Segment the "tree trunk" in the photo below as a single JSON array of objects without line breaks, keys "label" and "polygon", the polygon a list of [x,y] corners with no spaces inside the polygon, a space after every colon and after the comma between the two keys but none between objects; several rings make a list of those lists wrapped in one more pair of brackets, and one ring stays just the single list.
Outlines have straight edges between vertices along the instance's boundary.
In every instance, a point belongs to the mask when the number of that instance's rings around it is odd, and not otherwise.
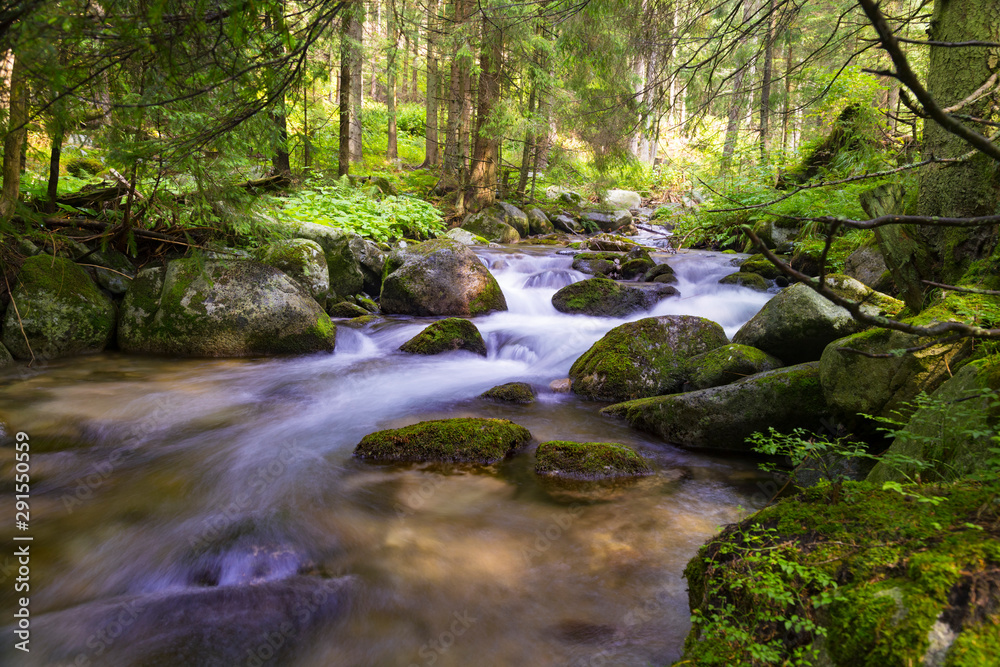
[{"label": "tree trunk", "polygon": [[761,162],[767,164],[771,141],[769,124],[770,118],[771,93],[773,62],[773,51],[775,36],[775,29],[777,16],[776,9],[776,0],[769,0],[768,19],[768,29],[766,35],[764,47],[764,62],[762,76],[759,116],[760,132],[760,142]]},{"label": "tree trunk", "polygon": [[61,152],[64,139],[65,127],[61,118],[57,117],[52,120],[49,174],[47,188],[47,199],[46,210],[50,213],[55,213],[57,209],[57,205]]},{"label": "tree trunk", "polygon": [[494,22],[484,14],[483,23],[483,41],[480,60],[476,132],[466,203],[467,210],[475,212],[493,203],[495,199],[495,188],[498,176],[500,136],[496,130],[488,127],[493,120],[493,114],[500,97],[500,80],[503,54],[502,47],[502,35]]},{"label": "tree trunk", "polygon": [[362,131],[362,106],[363,84],[362,66],[363,62],[363,26],[364,6],[355,1],[348,11],[349,60],[351,69],[350,76],[350,135],[349,139],[350,153],[350,162],[359,163],[363,160]]},{"label": "tree trunk", "polygon": [[19,196],[21,173],[21,156],[27,135],[27,125],[29,114],[28,88],[26,74],[22,59],[15,57],[12,67],[8,128],[4,141],[2,194],[0,192],[0,217],[8,217],[14,212]]},{"label": "tree trunk", "polygon": [[529,172],[533,166],[532,155],[537,155],[537,147],[536,138],[533,129],[533,125],[536,121],[535,116],[536,99],[537,85],[532,85],[529,96],[526,118],[528,122],[523,145],[517,190],[518,195],[523,198],[527,185]]},{"label": "tree trunk", "polygon": [[[745,92],[745,79],[750,63],[747,59],[741,59],[738,70],[733,74],[733,90],[729,105],[726,132],[720,171],[720,175],[725,176],[729,173],[734,155],[741,121],[743,114],[743,104]],[[743,19],[744,25],[750,21],[752,8],[750,0],[743,0]],[[742,49],[745,38],[743,38],[737,48],[738,51]]]},{"label": "tree trunk", "polygon": [[[997,243],[997,226],[965,228],[891,226],[880,228],[877,235],[887,261],[908,305],[916,309],[922,307],[927,288],[921,281],[928,280],[953,284],[960,281],[970,262],[989,256]],[[978,154],[971,159],[954,165],[932,165],[921,171],[917,209],[921,216],[971,217],[995,214],[1000,203],[1000,165],[985,155]],[[931,46],[927,90],[942,108],[957,104],[981,87],[996,69],[995,50],[983,48],[956,48]],[[965,0],[961,2],[936,0],[929,39],[944,42],[961,42],[973,40],[1000,41],[1000,27],[995,0]],[[929,120],[925,122],[923,148],[925,157],[947,158],[960,156],[971,151],[968,143]],[[999,97],[995,92],[963,108],[959,113],[977,118],[991,118]]]},{"label": "tree trunk", "polygon": [[462,186],[468,166],[468,128],[471,91],[470,86],[470,56],[459,54],[469,52],[468,40],[464,33],[466,29],[466,0],[454,0],[454,23],[462,34],[456,35],[451,65],[444,163],[444,175]]},{"label": "tree trunk", "polygon": [[422,167],[427,168],[434,167],[439,163],[438,148],[438,110],[439,106],[438,77],[438,67],[436,38],[437,24],[436,16],[438,4],[436,0],[429,0],[426,13],[427,29],[427,41],[426,50],[427,74],[425,112],[425,159]]},{"label": "tree trunk", "polygon": [[397,126],[396,107],[397,85],[397,64],[399,35],[397,33],[398,17],[396,17],[394,9],[390,8],[388,12],[388,24],[387,37],[388,41],[386,73],[386,96],[388,123],[387,132],[387,146],[386,157],[390,162],[398,159],[397,140]]},{"label": "tree trunk", "polygon": [[786,48],[784,73],[785,81],[785,94],[784,107],[782,117],[782,149],[787,152],[792,148],[790,140],[791,138],[789,130],[791,113],[792,113],[792,95],[793,89],[791,72],[793,67],[793,49],[790,30],[786,30]]},{"label": "tree trunk", "polygon": [[342,19],[340,66],[339,89],[339,138],[338,161],[338,176],[344,176],[350,173],[351,153],[350,147],[351,135],[351,115],[352,103],[351,94],[353,89],[352,80],[352,63],[350,55],[350,12],[346,12]]}]

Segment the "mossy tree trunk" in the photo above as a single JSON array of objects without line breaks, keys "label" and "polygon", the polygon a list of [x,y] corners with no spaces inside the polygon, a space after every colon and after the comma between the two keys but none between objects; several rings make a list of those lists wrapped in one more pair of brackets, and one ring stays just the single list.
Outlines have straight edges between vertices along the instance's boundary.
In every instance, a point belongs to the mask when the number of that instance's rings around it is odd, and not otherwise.
[{"label": "mossy tree trunk", "polygon": [[[936,228],[931,226],[885,227],[879,237],[888,264],[909,305],[914,308],[921,308],[928,287],[920,281],[929,280],[954,284],[960,281],[970,262],[989,256],[997,244],[996,226],[973,228]],[[924,171],[920,180],[917,213],[926,216],[971,217],[996,214],[1000,201],[1000,165],[981,153],[970,160],[954,165],[934,165]],[[931,48],[927,89],[943,109],[959,105],[982,86],[1000,66],[1000,49],[980,47],[952,47],[936,46]],[[936,0],[929,39],[940,42],[1000,41],[1000,5],[994,0]],[[969,144],[929,120],[924,128],[923,157],[951,158],[965,155],[972,150]],[[957,114],[995,121],[998,96],[994,93],[956,110]],[[984,125],[972,125],[978,132],[993,133]]]}]

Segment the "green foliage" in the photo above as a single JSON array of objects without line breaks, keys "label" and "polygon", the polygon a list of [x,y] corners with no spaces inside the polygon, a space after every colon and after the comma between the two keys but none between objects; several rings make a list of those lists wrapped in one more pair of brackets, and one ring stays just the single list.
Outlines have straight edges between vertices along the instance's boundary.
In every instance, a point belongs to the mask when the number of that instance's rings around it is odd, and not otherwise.
[{"label": "green foliage", "polygon": [[354,232],[371,239],[382,242],[408,237],[422,237],[433,236],[444,231],[445,226],[440,213],[433,205],[410,196],[386,196],[378,199],[352,186],[347,178],[329,181],[314,178],[306,182],[305,186],[282,201],[278,215],[291,220],[323,224]]},{"label": "green foliage", "polygon": [[98,174],[104,170],[104,166],[102,162],[94,158],[80,157],[78,158],[73,158],[66,162],[65,167],[67,173],[77,178],[84,179],[92,177]]}]

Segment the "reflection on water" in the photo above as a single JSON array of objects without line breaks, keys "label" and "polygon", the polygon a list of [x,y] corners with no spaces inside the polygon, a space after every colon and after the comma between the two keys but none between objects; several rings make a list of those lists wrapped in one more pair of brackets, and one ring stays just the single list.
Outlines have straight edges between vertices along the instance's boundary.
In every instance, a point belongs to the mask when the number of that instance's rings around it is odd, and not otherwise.
[{"label": "reflection on water", "polygon": [[[336,354],[265,360],[164,360],[110,354],[54,362],[37,371],[13,370],[0,388],[0,418],[32,436],[32,617],[84,605],[73,624],[54,614],[35,625],[41,662],[84,655],[99,665],[86,610],[121,600],[174,600],[201,610],[214,603],[189,592],[230,586],[257,592],[263,601],[248,606],[273,610],[286,585],[351,575],[350,606],[340,609],[339,624],[286,640],[296,649],[274,660],[297,665],[666,664],[678,656],[689,623],[683,569],[700,544],[722,524],[735,520],[755,478],[750,463],[683,452],[597,414],[600,405],[547,390],[592,343],[623,320],[562,315],[550,306],[557,288],[586,277],[570,269],[570,257],[521,249],[483,253],[505,292],[510,311],[475,319],[488,344],[488,358],[460,352],[430,357],[404,355],[395,350],[432,320],[399,318],[357,330],[340,326]],[[490,469],[362,464],[350,458],[355,443],[373,430],[453,415],[512,418],[535,436],[526,452]],[[634,445],[652,460],[658,474],[629,483],[561,487],[539,481],[531,472],[535,444],[555,439],[616,441]],[[727,256],[694,253],[671,256],[682,297],[659,303],[651,314],[698,314],[720,322],[731,336],[770,296],[716,282],[732,270]],[[474,398],[494,385],[515,380],[530,382],[540,391],[536,404],[509,406]],[[137,621],[107,646],[107,664],[133,664],[148,635]],[[256,648],[230,654],[219,648],[215,660],[253,664]],[[3,491],[10,500],[13,451],[3,447]],[[269,620],[242,616],[230,621],[252,635]],[[164,617],[198,632],[198,612]],[[4,614],[16,608],[11,585],[0,592]],[[211,664],[212,649],[201,649],[195,664]]]}]

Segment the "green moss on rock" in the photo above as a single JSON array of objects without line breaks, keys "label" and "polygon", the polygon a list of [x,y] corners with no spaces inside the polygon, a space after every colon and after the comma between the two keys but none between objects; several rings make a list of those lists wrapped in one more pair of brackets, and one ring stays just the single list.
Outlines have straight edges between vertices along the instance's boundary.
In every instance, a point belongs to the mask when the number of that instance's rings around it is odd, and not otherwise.
[{"label": "green moss on rock", "polygon": [[676,282],[675,270],[667,263],[658,264],[647,270],[643,277],[643,282],[659,282],[672,283]]},{"label": "green moss on rock", "polygon": [[677,294],[676,290],[669,286],[658,292],[648,292],[636,288],[623,286],[606,278],[595,277],[563,287],[553,295],[552,304],[559,312],[610,317],[624,317],[635,312],[648,309],[661,299]]},{"label": "green moss on rock", "polygon": [[479,212],[467,215],[460,227],[493,242],[508,244],[517,243],[521,238],[519,232],[512,226],[504,222],[504,216],[500,211],[494,208],[489,208]]},{"label": "green moss on rock", "polygon": [[422,422],[406,427],[381,431],[365,436],[355,449],[354,455],[361,459],[379,461],[421,462],[434,461],[491,464],[503,459],[530,440],[531,434],[524,428],[507,420],[475,418],[458,418]]},{"label": "green moss on rock", "polygon": [[84,270],[69,259],[42,255],[26,258],[12,286],[12,299],[17,307],[8,306],[4,319],[2,343],[16,359],[48,359],[83,354],[90,354],[102,351],[111,340],[115,326],[115,307],[111,299],[101,292]]},{"label": "green moss on rock", "polygon": [[362,317],[370,314],[370,311],[360,306],[350,302],[340,302],[327,307],[327,311],[331,318],[349,318]]},{"label": "green moss on rock", "polygon": [[491,388],[479,396],[479,398],[497,401],[506,403],[527,404],[535,402],[535,393],[531,386],[527,383],[521,382],[510,382]]},{"label": "green moss on rock", "polygon": [[574,393],[596,400],[619,401],[671,393],[680,389],[686,377],[688,358],[726,344],[728,340],[721,325],[701,317],[672,315],[653,318],[646,318],[614,328],[598,341],[572,365],[569,373]]},{"label": "green moss on rock", "polygon": [[616,273],[620,265],[627,260],[626,254],[621,252],[582,252],[574,256],[572,264],[572,268],[578,271],[594,275],[606,276],[612,273]]},{"label": "green moss on rock", "polygon": [[780,368],[784,365],[782,361],[756,348],[738,344],[729,344],[692,357],[686,363],[688,381],[685,386],[695,390],[730,384],[752,375]]},{"label": "green moss on rock", "polygon": [[758,291],[765,292],[768,288],[767,282],[761,275],[754,273],[739,271],[724,277],[719,280],[719,284],[743,286]]},{"label": "green moss on rock", "polygon": [[487,356],[487,349],[484,341],[477,327],[470,321],[460,318],[448,318],[433,323],[411,339],[403,344],[399,349],[404,352],[414,354],[432,355],[450,351],[465,350],[483,356]]},{"label": "green moss on rock", "polygon": [[537,450],[535,470],[537,474],[587,480],[648,475],[653,473],[652,468],[640,454],[630,447],[618,443],[592,442],[549,441],[540,444]]},{"label": "green moss on rock", "polygon": [[753,273],[768,279],[774,279],[784,275],[780,270],[765,257],[761,253],[750,257],[740,264],[739,272],[748,273]]},{"label": "green moss on rock", "polygon": [[272,266],[282,271],[305,288],[321,305],[325,303],[330,286],[329,268],[322,247],[314,241],[299,238],[279,240],[263,247],[258,253],[258,257],[262,263]]}]

